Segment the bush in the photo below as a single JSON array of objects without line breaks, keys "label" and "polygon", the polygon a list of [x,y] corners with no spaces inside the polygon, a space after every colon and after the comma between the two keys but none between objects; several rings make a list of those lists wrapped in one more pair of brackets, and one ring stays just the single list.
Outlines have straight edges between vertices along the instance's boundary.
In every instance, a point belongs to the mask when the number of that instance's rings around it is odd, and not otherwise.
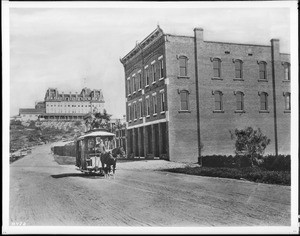
[{"label": "bush", "polygon": [[205,176],[225,178],[240,179],[245,179],[251,181],[262,183],[274,184],[287,185],[291,185],[291,177],[290,172],[286,171],[273,171],[263,170],[257,167],[255,168],[250,167],[244,168],[235,168],[217,167],[213,168],[209,167],[187,167],[185,168],[164,169],[163,171],[167,171],[177,173],[181,173],[193,175]]},{"label": "bush", "polygon": [[290,155],[278,155],[277,159],[276,156],[272,155],[268,155],[268,156],[263,157],[263,163],[259,166],[268,170],[283,171],[290,171],[291,169],[291,159]]}]

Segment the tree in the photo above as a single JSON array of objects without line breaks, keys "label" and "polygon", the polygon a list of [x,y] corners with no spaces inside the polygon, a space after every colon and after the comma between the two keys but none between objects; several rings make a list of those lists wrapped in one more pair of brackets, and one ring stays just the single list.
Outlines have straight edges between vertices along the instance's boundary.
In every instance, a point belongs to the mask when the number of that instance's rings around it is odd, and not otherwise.
[{"label": "tree", "polygon": [[106,128],[106,129],[109,128],[108,121],[110,121],[111,114],[110,116],[104,108],[103,113],[99,112],[94,113],[93,115],[92,113],[90,118],[86,120],[86,125],[90,127],[89,129]]},{"label": "tree", "polygon": [[231,137],[232,139],[236,139],[235,144],[235,148],[236,148],[235,152],[237,155],[241,155],[249,157],[251,166],[253,166],[255,162],[256,163],[258,159],[264,152],[268,144],[269,145],[270,144],[270,140],[267,136],[263,134],[259,128],[255,131],[252,127],[248,127],[244,129],[235,129],[234,133],[230,132],[231,133]]}]

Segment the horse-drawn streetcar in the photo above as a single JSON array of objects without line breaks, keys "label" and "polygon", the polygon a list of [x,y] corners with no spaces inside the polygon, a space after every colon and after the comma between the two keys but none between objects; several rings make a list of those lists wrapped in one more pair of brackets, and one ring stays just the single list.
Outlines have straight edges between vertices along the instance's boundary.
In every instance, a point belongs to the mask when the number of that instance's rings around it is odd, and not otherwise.
[{"label": "horse-drawn streetcar", "polygon": [[116,152],[115,143],[115,134],[109,132],[104,129],[98,129],[96,130],[92,130],[87,132],[81,136],[76,139],[76,165],[81,172],[88,174],[98,174],[103,175],[109,173],[111,170],[111,166],[113,166],[113,172],[115,172],[117,158],[112,155]]}]

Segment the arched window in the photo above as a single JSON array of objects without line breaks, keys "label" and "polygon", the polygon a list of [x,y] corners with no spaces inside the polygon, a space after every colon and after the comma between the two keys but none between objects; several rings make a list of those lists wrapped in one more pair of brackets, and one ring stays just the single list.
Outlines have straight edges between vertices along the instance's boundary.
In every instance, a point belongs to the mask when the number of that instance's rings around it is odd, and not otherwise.
[{"label": "arched window", "polygon": [[266,68],[266,62],[262,61],[260,62],[259,63],[259,79],[261,80],[265,80],[267,79]]},{"label": "arched window", "polygon": [[262,92],[261,94],[260,92],[260,109],[261,111],[265,111],[268,110],[268,94],[266,92]]},{"label": "arched window", "polygon": [[284,80],[289,81],[290,81],[290,63],[285,62],[283,65],[284,67]]},{"label": "arched window", "polygon": [[291,111],[291,99],[290,101],[291,94],[289,92],[285,92],[287,93],[284,93],[285,103],[285,110],[289,111],[290,109]]},{"label": "arched window", "polygon": [[244,110],[244,95],[243,93],[239,91],[240,92],[236,92],[236,110],[240,111],[243,110]]},{"label": "arched window", "polygon": [[221,76],[221,60],[218,58],[214,58],[213,61],[213,77],[218,78],[222,77]]},{"label": "arched window", "polygon": [[180,108],[182,111],[186,111],[189,110],[189,92],[186,90],[181,90],[180,93]]},{"label": "arched window", "polygon": [[180,76],[187,76],[187,57],[184,56],[180,56],[179,58],[179,62]]},{"label": "arched window", "polygon": [[242,77],[242,61],[240,60],[235,60],[235,78],[241,79]]},{"label": "arched window", "polygon": [[223,93],[220,91],[216,91],[214,92],[215,104],[215,110],[219,111],[223,110],[223,104],[222,99]]}]

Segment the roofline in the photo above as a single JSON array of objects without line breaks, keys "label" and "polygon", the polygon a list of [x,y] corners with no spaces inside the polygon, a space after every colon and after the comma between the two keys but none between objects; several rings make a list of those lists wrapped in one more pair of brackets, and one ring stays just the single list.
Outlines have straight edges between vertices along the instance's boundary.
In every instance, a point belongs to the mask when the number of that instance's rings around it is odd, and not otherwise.
[{"label": "roofline", "polygon": [[215,43],[226,44],[239,45],[248,46],[252,46],[267,47],[272,47],[269,45],[265,45],[251,44],[236,43],[226,42],[211,41],[203,41],[206,43]]},{"label": "roofline", "polygon": [[180,37],[193,38],[195,37],[191,36],[181,35],[172,34],[166,33],[168,34],[163,34],[167,36]]},{"label": "roofline", "polygon": [[127,57],[134,51],[138,48],[140,49],[140,45],[147,41],[155,32],[160,31],[161,31],[164,36],[164,33],[162,29],[158,26],[156,26],[158,27],[154,30],[146,37],[139,43],[137,43],[135,47],[131,50],[128,52],[130,53],[128,53],[120,59],[121,62],[124,61],[125,58]]}]

